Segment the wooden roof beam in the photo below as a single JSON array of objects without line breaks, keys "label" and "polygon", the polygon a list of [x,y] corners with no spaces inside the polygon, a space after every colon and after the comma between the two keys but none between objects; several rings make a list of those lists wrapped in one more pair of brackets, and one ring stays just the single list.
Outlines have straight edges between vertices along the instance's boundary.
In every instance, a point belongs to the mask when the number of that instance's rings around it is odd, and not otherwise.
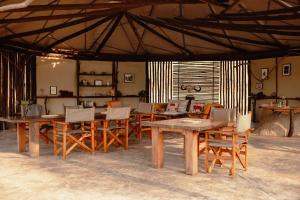
[{"label": "wooden roof beam", "polygon": [[[226,39],[226,37],[222,34],[205,30],[200,28],[196,28],[196,27],[186,25],[179,21],[172,19],[170,19],[162,18],[162,20],[166,21],[168,24],[173,26],[182,28],[188,30],[194,31],[196,32],[214,36]],[[232,40],[238,41],[240,42],[252,44],[257,45],[267,46],[274,47],[278,47],[278,44],[272,43],[271,42],[252,40],[250,39],[237,36],[232,36],[228,35],[227,37]],[[284,47],[286,46],[280,46],[280,48]]]},{"label": "wooden roof beam", "polygon": [[29,36],[41,33],[43,33],[51,31],[55,31],[59,29],[62,29],[67,27],[72,26],[89,21],[90,21],[95,19],[99,17],[89,17],[76,20],[67,23],[51,26],[46,28],[38,29],[30,31],[18,33],[10,35],[5,36],[0,39],[4,40],[8,39],[12,39]]},{"label": "wooden roof beam", "polygon": [[87,9],[97,9],[118,8],[139,7],[158,4],[175,4],[179,3],[188,4],[194,4],[203,3],[203,0],[155,0],[139,1],[133,0],[135,1],[126,0],[128,1],[118,2],[112,2],[96,3],[92,5],[90,4],[69,4],[47,5],[32,5],[25,8],[19,9],[15,9],[8,11],[11,12],[16,12],[37,11],[41,11],[54,10],[52,9],[59,10],[66,10]]},{"label": "wooden roof beam", "polygon": [[189,50],[180,45],[179,45],[172,40],[166,37],[160,33],[153,29],[143,22],[138,18],[137,17],[133,15],[128,13],[128,17],[135,21],[135,22],[149,31],[161,39],[174,46],[180,50],[182,50],[186,53],[188,54],[192,54],[193,53]]},{"label": "wooden roof beam", "polygon": [[247,51],[243,49],[236,47],[230,45],[216,40],[210,39],[212,38],[207,37],[191,32],[172,26],[169,25],[165,22],[158,21],[153,19],[138,17],[141,19],[146,22],[153,24],[157,26],[161,26],[162,27],[176,32],[185,34],[198,39],[203,40],[207,42],[209,42],[219,46],[225,47],[232,50],[239,52],[243,52],[246,53]]},{"label": "wooden roof beam", "polygon": [[123,14],[121,14],[117,16],[111,28],[105,36],[101,43],[99,45],[96,51],[96,54],[98,54],[103,48],[113,33],[118,25],[119,25],[120,22],[122,17],[123,17]]},{"label": "wooden roof beam", "polygon": [[23,18],[3,19],[0,20],[0,24],[15,23],[20,23],[37,21],[52,20],[59,20],[67,18],[74,18],[81,17],[94,16],[99,17],[103,16],[112,15],[125,11],[128,9],[136,8],[137,7],[130,6],[126,6],[126,8],[119,8],[102,10],[98,11],[94,11],[83,13],[63,14],[54,15],[50,16],[51,15],[38,16]]},{"label": "wooden roof beam", "polygon": [[221,15],[217,14],[218,15],[209,15],[212,17],[226,16],[237,17],[253,16],[270,15],[283,14],[299,12],[300,10],[300,6],[293,6],[295,7],[283,8],[270,10],[264,11],[260,11],[244,13],[229,13]]},{"label": "wooden roof beam", "polygon": [[[295,36],[300,36],[300,32],[298,32],[300,30],[300,26],[291,26],[283,25],[285,26],[279,25],[259,25],[239,24],[228,24],[223,23],[219,24],[214,22],[207,22],[188,19],[179,18],[175,18],[189,25],[199,27],[199,26],[208,28],[232,30],[246,32],[252,32],[270,34],[282,35]],[[291,30],[292,31],[287,31],[287,30]]]},{"label": "wooden roof beam", "polygon": [[92,30],[96,28],[102,24],[106,22],[112,18],[112,16],[107,16],[109,17],[106,17],[87,27],[70,35],[58,40],[58,41],[55,42],[51,44],[45,48],[45,51],[47,51],[52,48],[59,44],[63,43],[64,42],[80,35]]}]

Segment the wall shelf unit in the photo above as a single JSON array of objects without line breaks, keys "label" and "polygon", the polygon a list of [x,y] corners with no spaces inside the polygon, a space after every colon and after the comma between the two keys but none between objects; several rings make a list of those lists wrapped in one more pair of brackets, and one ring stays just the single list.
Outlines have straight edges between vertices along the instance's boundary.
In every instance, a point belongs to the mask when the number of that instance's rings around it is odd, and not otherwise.
[{"label": "wall shelf unit", "polygon": [[[117,89],[117,62],[112,62],[110,66],[82,66],[82,63],[79,61],[77,61],[77,103],[79,104],[87,100],[92,101],[88,99],[93,99],[93,102],[102,106],[97,106],[95,108],[105,108],[105,106],[100,105],[104,102],[96,99],[108,99],[113,100],[118,98],[115,96]],[[101,81],[100,85],[95,85],[95,81]],[[97,95],[98,92],[104,95]]]},{"label": "wall shelf unit", "polygon": [[83,76],[110,76],[114,75],[110,73],[109,74],[107,73],[103,74],[105,73],[92,74],[84,73],[79,73],[76,75]]}]

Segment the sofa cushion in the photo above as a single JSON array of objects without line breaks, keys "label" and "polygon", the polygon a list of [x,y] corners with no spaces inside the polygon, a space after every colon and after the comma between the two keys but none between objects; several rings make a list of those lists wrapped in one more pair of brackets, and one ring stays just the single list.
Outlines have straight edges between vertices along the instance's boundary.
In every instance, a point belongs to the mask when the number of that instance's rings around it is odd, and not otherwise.
[{"label": "sofa cushion", "polygon": [[186,100],[180,100],[179,103],[178,108],[178,112],[186,112],[187,110],[188,102],[190,101]]},{"label": "sofa cushion", "polygon": [[191,103],[190,107],[189,112],[194,113],[199,113],[203,112],[205,105],[203,102],[196,100],[192,100]]}]

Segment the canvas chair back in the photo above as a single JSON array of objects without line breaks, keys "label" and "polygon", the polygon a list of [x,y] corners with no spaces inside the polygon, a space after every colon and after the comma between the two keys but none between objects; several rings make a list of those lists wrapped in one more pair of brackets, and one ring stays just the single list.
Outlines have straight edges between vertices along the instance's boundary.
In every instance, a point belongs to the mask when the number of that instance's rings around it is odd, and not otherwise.
[{"label": "canvas chair back", "polygon": [[212,108],[210,114],[210,119],[212,120],[221,121],[234,122],[236,120],[235,113],[235,109],[216,108]]},{"label": "canvas chair back", "polygon": [[243,133],[251,128],[251,112],[247,113],[249,114],[244,115],[240,115],[240,113],[237,117],[237,121],[236,128],[237,133]]},{"label": "canvas chair back", "polygon": [[131,111],[130,107],[120,107],[118,108],[107,108],[106,120],[120,120],[129,119],[130,113],[130,109]]},{"label": "canvas chair back", "polygon": [[42,115],[43,110],[43,106],[38,104],[30,104],[32,105],[22,106],[21,109],[21,114],[22,116],[31,117],[38,117]]},{"label": "canvas chair back", "polygon": [[210,113],[212,108],[222,108],[224,107],[220,104],[206,104],[204,108],[203,114],[207,116],[205,117],[208,118],[210,117]]},{"label": "canvas chair back", "polygon": [[83,109],[83,105],[79,105],[69,106],[64,105],[64,114],[66,114],[66,110],[69,109]]},{"label": "canvas chair back", "polygon": [[86,109],[80,108],[79,109],[73,108],[66,108],[66,113],[65,122],[70,123],[68,122],[73,123],[78,122],[93,121],[95,117],[95,109],[94,107],[92,108],[84,108]]},{"label": "canvas chair back", "polygon": [[137,112],[140,113],[151,113],[152,111],[152,104],[150,103],[141,103],[143,102],[139,103],[138,107],[137,108]]},{"label": "canvas chair back", "polygon": [[107,103],[107,107],[110,108],[117,108],[122,107],[122,105],[121,101],[108,101]]}]

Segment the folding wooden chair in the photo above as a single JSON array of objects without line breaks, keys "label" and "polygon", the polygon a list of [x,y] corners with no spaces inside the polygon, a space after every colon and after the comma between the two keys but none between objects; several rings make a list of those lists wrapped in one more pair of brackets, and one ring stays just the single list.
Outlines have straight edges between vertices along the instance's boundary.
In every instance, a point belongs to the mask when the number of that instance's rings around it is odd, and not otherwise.
[{"label": "folding wooden chair", "polygon": [[113,101],[108,101],[107,103],[107,107],[110,108],[115,108],[122,107],[122,105],[121,101],[115,100],[111,100]]},{"label": "folding wooden chair", "polygon": [[[231,160],[231,166],[229,172],[230,175],[235,176],[236,160],[240,160],[239,161],[244,169],[247,170],[248,162],[248,144],[251,130],[250,125],[251,127],[251,112],[246,115],[238,115],[237,119],[236,128],[233,130],[225,130],[227,129],[220,130],[216,130],[206,131],[205,134],[206,153],[205,166],[207,172],[210,173],[217,162],[221,163],[225,160]],[[213,139],[209,137],[211,134],[215,135],[219,135],[219,137],[214,137]],[[224,152],[228,155],[223,155]],[[225,138],[221,136],[225,136]],[[244,158],[241,157],[244,156]]]},{"label": "folding wooden chair", "polygon": [[[21,115],[24,117],[40,117],[42,114],[43,106],[38,104],[29,104],[31,105],[27,105],[21,106]],[[46,144],[50,143],[48,142],[53,143],[53,141],[51,137],[48,135],[52,134],[52,132],[53,128],[51,124],[47,123],[41,124],[41,125],[39,133],[40,139],[42,139]],[[26,126],[28,126],[27,124]]]},{"label": "folding wooden chair", "polygon": [[[211,109],[209,118],[212,120],[219,121],[225,121],[228,123],[228,127],[227,125],[226,130],[233,130],[232,125],[235,120],[235,110],[233,109],[215,108],[215,107]],[[205,152],[206,147],[205,144],[205,134],[204,132],[200,132],[198,141],[199,149],[198,156]],[[210,135],[210,137],[215,137],[215,135]],[[226,128],[221,128],[223,129],[218,129],[221,130],[225,129]]]},{"label": "folding wooden chair", "polygon": [[[61,151],[64,160],[66,159],[67,155],[69,155],[72,150],[78,147],[82,150],[88,151],[94,154],[95,148],[95,125],[94,121],[95,113],[95,108],[79,109],[75,109],[67,108],[66,111],[65,122],[57,121],[52,122],[54,128],[53,131],[54,155],[58,155]],[[81,123],[81,127],[78,129],[72,129],[72,123]],[[90,145],[87,144],[87,141],[89,141]]]},{"label": "folding wooden chair", "polygon": [[142,125],[142,122],[149,121],[153,121],[154,119],[154,113],[152,113],[152,104],[150,103],[144,103],[140,102],[136,110],[137,112],[135,116],[135,121],[131,123],[134,125],[134,129],[136,130],[136,137],[141,141],[143,137],[143,133],[146,133],[151,140],[151,127]]},{"label": "folding wooden chair", "polygon": [[97,130],[101,132],[102,136],[102,141],[98,144],[97,149],[103,147],[103,152],[107,152],[109,147],[113,144],[119,145],[123,146],[126,151],[128,148],[128,132],[130,112],[130,107],[120,107],[118,108],[107,108],[106,119],[100,121],[100,126],[97,127]]}]

